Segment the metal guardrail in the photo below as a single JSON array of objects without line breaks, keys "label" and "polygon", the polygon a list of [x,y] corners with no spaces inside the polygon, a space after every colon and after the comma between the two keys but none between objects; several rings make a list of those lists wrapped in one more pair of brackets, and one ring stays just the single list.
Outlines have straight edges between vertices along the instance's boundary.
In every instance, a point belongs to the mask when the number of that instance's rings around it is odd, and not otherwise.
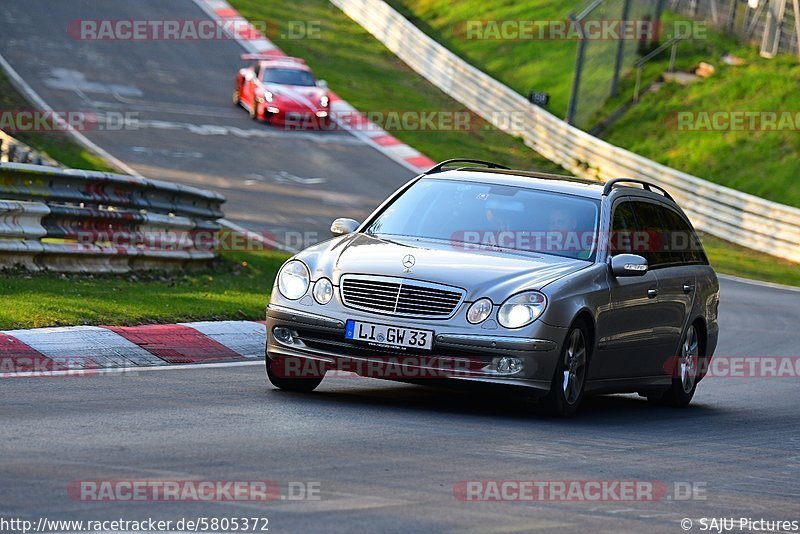
[{"label": "metal guardrail", "polygon": [[[800,210],[721,186],[657,163],[606,142],[570,125],[532,103],[508,87],[467,63],[425,34],[382,0],[330,0],[414,70],[452,97],[503,131],[522,138],[526,144],[543,156],[581,177],[606,181],[620,176],[644,179],[668,189],[699,230],[743,246],[800,263]],[[507,120],[513,112],[515,120]]]},{"label": "metal guardrail", "polygon": [[225,199],[219,194],[189,186],[151,179],[102,172],[65,169],[18,163],[0,163],[0,267],[22,266],[32,270],[50,270],[62,272],[125,272],[133,270],[185,267],[210,261],[215,257],[216,233],[220,227],[217,219],[223,217],[221,206]]}]

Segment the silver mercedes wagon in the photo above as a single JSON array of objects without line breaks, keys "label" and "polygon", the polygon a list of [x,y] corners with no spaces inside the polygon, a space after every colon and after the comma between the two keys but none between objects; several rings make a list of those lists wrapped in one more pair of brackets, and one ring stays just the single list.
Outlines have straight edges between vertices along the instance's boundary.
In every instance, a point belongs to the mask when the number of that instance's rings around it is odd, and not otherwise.
[{"label": "silver mercedes wagon", "polygon": [[551,414],[566,416],[575,413],[586,393],[638,393],[657,403],[688,406],[718,342],[719,282],[688,219],[666,191],[648,182],[619,178],[603,184],[569,177],[514,170],[478,160],[447,160],[405,184],[363,222],[338,218],[331,227],[334,238],[297,253],[279,271],[267,311],[267,376],[273,385],[289,391],[312,391],[329,371],[417,383],[502,387],[524,393]]}]

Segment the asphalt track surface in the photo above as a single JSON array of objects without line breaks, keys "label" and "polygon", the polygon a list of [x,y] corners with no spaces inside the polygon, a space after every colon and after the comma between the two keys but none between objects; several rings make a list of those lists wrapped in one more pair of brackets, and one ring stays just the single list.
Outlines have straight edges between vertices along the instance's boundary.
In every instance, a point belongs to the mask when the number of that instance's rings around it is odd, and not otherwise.
[{"label": "asphalt track surface", "polygon": [[[14,379],[3,380],[0,419],[0,517],[139,520],[150,517],[176,521],[184,517],[268,517],[271,532],[529,532],[541,529],[568,532],[681,532],[680,519],[714,517],[800,520],[800,428],[798,378],[709,378],[701,384],[692,406],[683,410],[654,407],[635,395],[590,398],[577,418],[562,421],[529,414],[519,401],[362,378],[327,378],[314,394],[290,394],[268,386],[261,365],[235,368],[180,370],[89,377]],[[800,294],[724,280],[722,291],[720,356],[795,356],[800,338]],[[127,502],[84,502],[71,498],[67,489],[71,481],[147,479],[168,480],[273,480],[286,493],[289,482],[319,483],[320,500],[259,503]],[[703,499],[684,501],[666,498],[650,502],[464,502],[454,497],[454,486],[462,480],[641,480],[662,482],[673,496],[675,481],[699,488]]]},{"label": "asphalt track surface", "polygon": [[[92,141],[145,176],[179,182],[217,190],[228,198],[224,210],[228,219],[254,231],[269,231],[291,246],[294,235],[287,237],[285,232],[316,232],[320,240],[327,237],[331,220],[339,216],[363,218],[392,191],[412,177],[413,173],[345,132],[287,131],[252,121],[244,109],[232,106],[231,97],[243,47],[234,40],[192,41],[81,41],[66,31],[73,20],[192,20],[209,18],[192,0],[83,0],[79,1],[25,0],[1,0],[0,11],[0,52],[18,73],[56,111],[96,112],[117,121],[102,130],[92,129],[82,132]],[[121,130],[116,123],[125,116],[130,124]]]},{"label": "asphalt track surface", "polygon": [[[800,426],[798,377],[710,378],[702,383],[690,409],[676,410],[655,407],[633,395],[590,398],[576,419],[554,420],[532,415],[516,400],[358,378],[328,378],[313,394],[291,394],[271,389],[260,366],[144,372],[92,377],[7,379],[0,386],[0,518],[168,520],[203,517],[268,517],[270,532],[431,532],[527,532],[539,530],[606,532],[682,532],[681,518],[693,518],[697,532],[702,517],[800,520]],[[106,108],[139,111],[141,120],[265,129],[228,105],[231,80],[240,50],[236,43],[79,43],[64,35],[66,24],[75,18],[190,18],[203,16],[191,1],[47,2],[3,2],[0,11],[0,52],[55,109]],[[408,176],[408,172],[366,146],[307,134],[250,139],[229,135],[203,135],[162,125],[133,131],[86,133],[92,140],[144,174],[214,188],[229,196],[229,218],[256,229],[323,229],[334,215],[363,213]],[[720,356],[797,356],[800,343],[800,293],[725,280],[722,285]],[[84,480],[145,480],[274,480],[285,494],[289,482],[320,483],[320,500],[261,503],[123,502],[83,502],[68,495],[69,482]],[[454,497],[454,486],[464,480],[528,480],[646,480],[665,485],[673,497],[675,482],[701,488],[700,498],[688,501],[665,498],[649,502],[464,502]],[[99,83],[131,85],[143,93],[134,97],[60,89],[51,83],[54,68],[72,69]],[[281,173],[327,180],[312,187],[268,177]]]}]

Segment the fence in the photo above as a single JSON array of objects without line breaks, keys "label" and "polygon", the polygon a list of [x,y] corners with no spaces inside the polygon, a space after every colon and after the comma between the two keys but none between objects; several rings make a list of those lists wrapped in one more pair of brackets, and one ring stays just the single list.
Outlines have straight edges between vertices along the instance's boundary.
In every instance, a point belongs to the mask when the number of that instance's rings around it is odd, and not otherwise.
[{"label": "fence", "polygon": [[[737,244],[800,263],[800,210],[717,185],[688,174],[667,167],[610,144],[570,125],[529,102],[511,89],[470,65],[430,38],[381,0],[330,0],[373,35],[413,69],[442,90],[497,127],[512,135],[521,137],[526,144],[548,159],[581,176],[605,181],[615,177],[632,177],[644,179],[667,188],[684,209],[698,229]],[[507,121],[511,113],[519,114],[524,120]]]},{"label": "fence", "polygon": [[205,264],[215,257],[216,235],[224,197],[216,193],[178,184],[130,176],[17,163],[0,163],[0,267],[22,266],[32,270],[49,270],[61,272],[126,272],[132,270],[173,268]]},{"label": "fence", "polygon": [[617,21],[634,21],[642,24],[649,23],[649,27],[642,27],[640,36],[626,37],[625,32],[621,32],[613,38],[601,39],[581,38],[577,44],[577,58],[567,121],[585,130],[590,129],[598,120],[597,113],[604,105],[609,98],[617,94],[621,76],[632,67],[639,58],[657,45],[662,7],[662,2],[651,0],[594,0],[587,2],[576,14],[571,14],[570,18],[578,29],[592,22]]},{"label": "fence", "polygon": [[667,5],[669,9],[690,17],[707,22],[714,26],[743,40],[759,43],[762,56],[772,57],[779,53],[792,53],[800,55],[800,0],[714,0],[669,0]]}]

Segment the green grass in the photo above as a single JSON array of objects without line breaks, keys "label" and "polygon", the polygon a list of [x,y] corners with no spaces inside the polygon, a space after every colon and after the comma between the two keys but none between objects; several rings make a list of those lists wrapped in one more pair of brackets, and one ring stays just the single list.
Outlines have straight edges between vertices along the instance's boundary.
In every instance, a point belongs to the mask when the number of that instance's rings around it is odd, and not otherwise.
[{"label": "green grass", "polygon": [[289,256],[281,252],[238,252],[224,253],[212,269],[191,273],[142,273],[118,275],[62,275],[50,273],[30,273],[23,271],[0,272],[0,292],[3,296],[3,305],[0,311],[0,329],[14,329],[69,325],[129,325],[204,320],[263,320],[277,270]]},{"label": "green grass", "polygon": [[791,262],[779,259],[732,244],[711,236],[702,236],[702,241],[710,262],[717,272],[747,278],[794,286],[800,286],[800,266]]},{"label": "green grass", "polygon": [[[301,0],[286,2],[255,0],[233,0],[232,5],[250,20],[268,21],[268,27],[277,27],[283,31],[269,37],[288,54],[305,58],[318,77],[328,81],[334,91],[361,111],[380,112],[427,111],[446,112],[464,112],[469,111],[411,70],[369,34],[326,0]],[[469,157],[486,159],[518,168],[542,170],[552,172],[564,172],[561,168],[539,156],[522,142],[496,129],[477,117],[472,117],[470,131],[420,131],[387,129],[399,139],[437,161],[457,157]],[[319,28],[319,38],[293,39],[281,37],[280,33],[289,34],[290,21],[309,21]]]},{"label": "green grass", "polygon": [[[800,136],[796,130],[772,131],[694,132],[677,130],[677,111],[790,111],[795,114],[800,110],[800,65],[795,57],[783,56],[770,60],[760,58],[755,49],[709,30],[705,38],[681,42],[679,49],[677,69],[692,70],[701,60],[710,63],[718,69],[713,77],[688,87],[669,84],[658,92],[648,94],[603,135],[608,141],[659,162],[713,182],[786,204],[800,207],[800,182],[796,178],[800,172]],[[535,89],[551,93],[551,111],[562,117],[566,115],[576,55],[576,43],[569,41],[465,39],[459,30],[468,20],[564,20],[570,11],[584,3],[578,0],[527,0],[514,2],[506,0],[389,0],[391,4],[428,34],[474,65],[523,94]],[[619,97],[605,106],[588,123],[595,124],[633,95],[634,73],[629,72],[622,84]],[[667,68],[668,58],[667,54],[646,68],[645,80],[652,80]],[[738,67],[727,66],[720,59],[728,52],[747,59],[749,65]],[[602,75],[595,60],[587,65],[585,76],[590,79]],[[603,50],[602,43],[590,43],[587,49]],[[665,23],[677,18],[666,13]]]},{"label": "green grass", "polygon": [[[66,132],[6,132],[10,135],[34,149],[69,167],[109,172],[114,170],[101,158],[77,144]],[[32,106],[17,92],[4,72],[0,68],[0,109],[5,112],[10,111],[31,110]]]}]

